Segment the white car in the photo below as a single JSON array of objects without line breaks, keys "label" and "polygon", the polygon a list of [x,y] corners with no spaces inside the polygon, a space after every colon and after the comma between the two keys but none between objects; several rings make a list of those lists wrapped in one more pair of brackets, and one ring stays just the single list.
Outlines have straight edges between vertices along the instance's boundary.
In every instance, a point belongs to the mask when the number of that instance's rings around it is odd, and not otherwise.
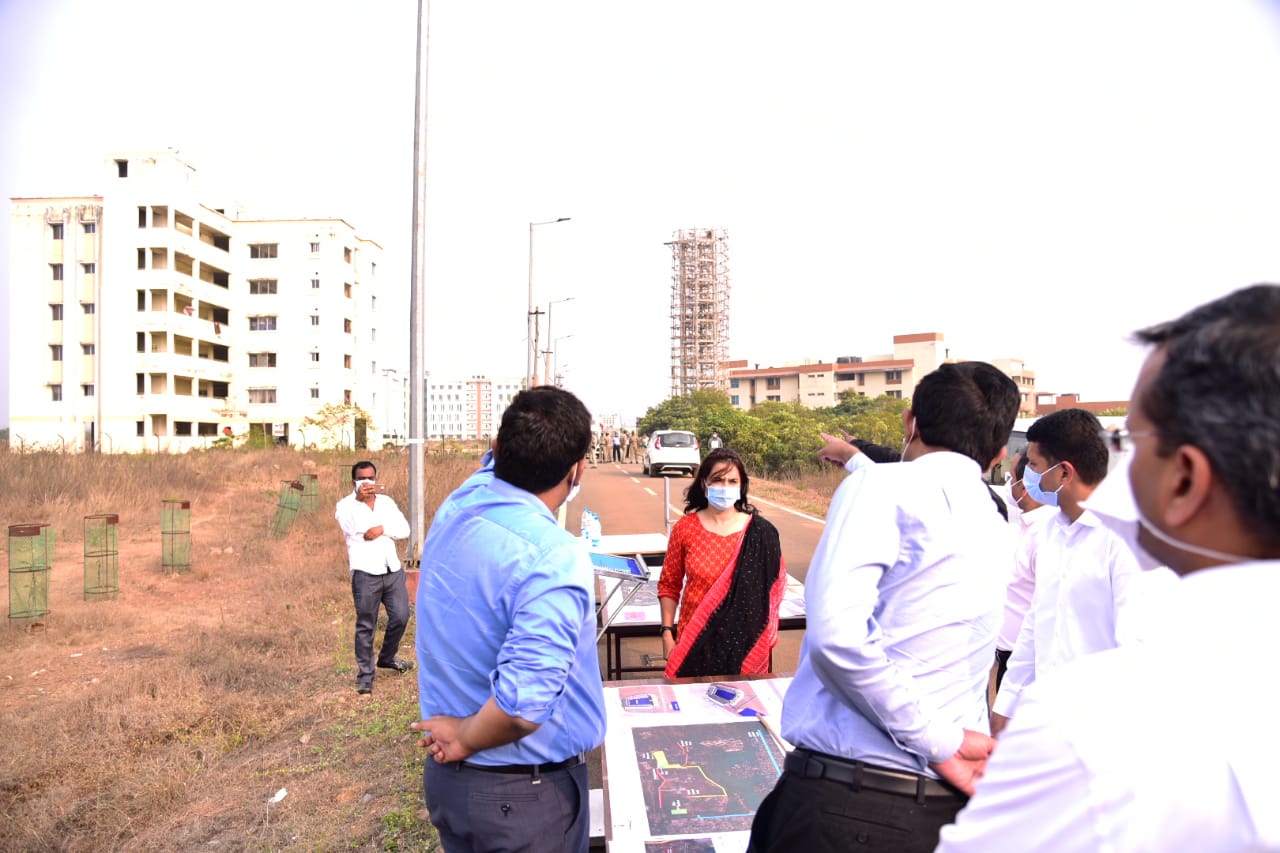
[{"label": "white car", "polygon": [[651,435],[642,461],[642,472],[651,477],[656,477],[667,471],[674,471],[694,476],[701,462],[698,441],[694,433],[680,430],[658,430]]}]

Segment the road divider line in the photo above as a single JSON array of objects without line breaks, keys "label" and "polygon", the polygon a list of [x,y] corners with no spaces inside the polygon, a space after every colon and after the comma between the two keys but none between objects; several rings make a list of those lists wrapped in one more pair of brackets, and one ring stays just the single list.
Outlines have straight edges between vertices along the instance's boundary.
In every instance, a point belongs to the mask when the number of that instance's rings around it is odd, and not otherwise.
[{"label": "road divider line", "polygon": [[784,505],[756,496],[749,499],[752,501],[766,504],[794,515],[820,524],[825,525],[825,520],[793,509]]}]

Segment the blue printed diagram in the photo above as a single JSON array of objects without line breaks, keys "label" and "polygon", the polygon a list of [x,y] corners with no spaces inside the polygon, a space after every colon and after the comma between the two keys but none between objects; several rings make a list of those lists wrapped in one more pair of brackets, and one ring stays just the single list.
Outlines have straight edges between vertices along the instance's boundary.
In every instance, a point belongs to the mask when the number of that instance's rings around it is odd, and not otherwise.
[{"label": "blue printed diagram", "polygon": [[783,752],[758,721],[636,728],[632,732],[651,835],[672,835],[749,830],[756,809],[773,787],[782,770]]}]

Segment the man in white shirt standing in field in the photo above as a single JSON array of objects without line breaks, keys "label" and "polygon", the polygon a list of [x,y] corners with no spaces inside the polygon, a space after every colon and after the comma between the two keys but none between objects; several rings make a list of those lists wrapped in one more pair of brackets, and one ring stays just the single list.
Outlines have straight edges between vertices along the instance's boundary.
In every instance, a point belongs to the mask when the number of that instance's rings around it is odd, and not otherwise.
[{"label": "man in white shirt standing in field", "polygon": [[1039,418],[1028,430],[1027,464],[1022,481],[1032,499],[1059,510],[1049,521],[1034,557],[1035,587],[1030,609],[1023,621],[1005,675],[993,706],[992,733],[998,735],[1012,714],[1021,691],[1043,673],[1083,655],[1116,647],[1131,584],[1140,572],[1136,559],[1122,540],[1082,505],[1107,475],[1109,455],[1098,417],[1082,409],[1065,409]]},{"label": "man in white shirt standing in field", "polygon": [[409,604],[405,578],[395,541],[409,537],[411,527],[393,499],[383,493],[376,481],[376,466],[370,461],[361,461],[352,466],[353,492],[337,502],[335,514],[347,544],[356,617],[354,648],[357,664],[357,693],[371,694],[375,673],[373,647],[379,609],[384,605],[388,613],[383,642],[376,666],[402,674],[413,669],[413,663],[396,657],[409,618]]},{"label": "man in white shirt standing in field", "polygon": [[1110,438],[1126,456],[1089,504],[1135,550],[1145,570],[1163,563],[1179,575],[1175,595],[1162,600],[1165,616],[1139,643],[1084,657],[1036,680],[1023,695],[970,805],[942,833],[941,851],[1209,851],[1280,850],[1280,741],[1274,735],[1278,706],[1274,657],[1280,645],[1280,333],[1280,286],[1256,284],[1199,307],[1177,319],[1137,332],[1138,340],[1153,346],[1134,387],[1126,427]]}]

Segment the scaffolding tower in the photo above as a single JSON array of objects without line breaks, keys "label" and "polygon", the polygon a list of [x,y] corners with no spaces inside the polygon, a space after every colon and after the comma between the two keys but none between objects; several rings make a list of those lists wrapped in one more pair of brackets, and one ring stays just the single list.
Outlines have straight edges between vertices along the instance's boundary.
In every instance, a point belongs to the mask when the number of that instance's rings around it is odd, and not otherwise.
[{"label": "scaffolding tower", "polygon": [[669,245],[672,250],[671,332],[671,396],[683,396],[700,389],[725,388],[725,364],[728,359],[730,286],[728,271],[728,234],[724,229],[693,228],[676,231]]}]

